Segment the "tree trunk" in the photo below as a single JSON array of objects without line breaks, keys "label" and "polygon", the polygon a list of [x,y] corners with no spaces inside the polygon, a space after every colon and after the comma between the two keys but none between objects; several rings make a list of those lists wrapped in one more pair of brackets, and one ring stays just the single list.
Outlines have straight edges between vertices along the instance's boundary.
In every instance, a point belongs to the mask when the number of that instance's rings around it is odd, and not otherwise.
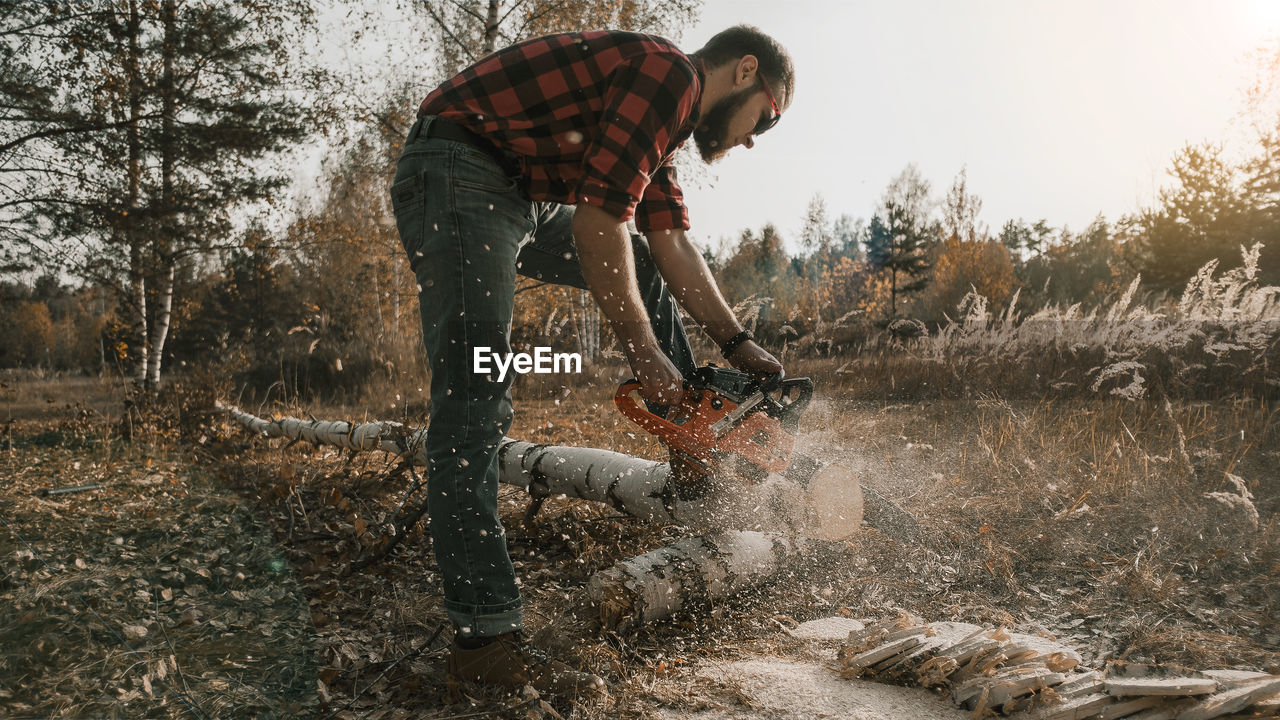
[{"label": "tree trunk", "polygon": [[148,361],[148,341],[146,288],[141,249],[131,237],[130,242],[130,285],[129,290],[132,319],[130,326],[130,337],[128,349],[128,360],[135,388],[141,388],[145,386]]},{"label": "tree trunk", "polygon": [[135,387],[140,388],[146,385],[149,335],[147,322],[146,277],[144,264],[142,235],[138,220],[142,173],[142,150],[139,124],[142,111],[139,38],[141,21],[136,0],[130,0],[128,25],[129,49],[126,57],[128,80],[129,123],[126,127],[128,180],[125,202],[124,239],[128,247],[129,269],[128,307],[131,317],[127,356],[127,362]]},{"label": "tree trunk", "polygon": [[163,352],[170,326],[176,275],[175,263],[170,259],[164,260],[165,273],[162,278],[154,322],[153,333],[150,344],[151,351],[148,364],[147,387],[151,391],[159,390]]},{"label": "tree trunk", "polygon": [[896,316],[896,281],[897,271],[896,268],[891,269],[891,311],[890,316],[891,318]]},{"label": "tree trunk", "polygon": [[[161,81],[161,97],[162,103],[160,151],[161,190],[160,206],[165,217],[173,218],[172,206],[176,202],[174,128],[176,109],[173,62],[177,49],[175,0],[164,0],[161,6],[163,31],[163,65]],[[159,267],[153,269],[157,277],[159,307],[155,308],[146,375],[146,388],[152,391],[158,390],[161,377],[162,356],[170,325],[176,273],[174,251],[174,236],[179,230],[172,220],[159,227],[155,241],[155,253],[159,261]]]},{"label": "tree trunk", "polygon": [[496,51],[496,44],[498,36],[499,22],[500,0],[489,0],[488,4],[483,47],[483,54],[488,54]]}]

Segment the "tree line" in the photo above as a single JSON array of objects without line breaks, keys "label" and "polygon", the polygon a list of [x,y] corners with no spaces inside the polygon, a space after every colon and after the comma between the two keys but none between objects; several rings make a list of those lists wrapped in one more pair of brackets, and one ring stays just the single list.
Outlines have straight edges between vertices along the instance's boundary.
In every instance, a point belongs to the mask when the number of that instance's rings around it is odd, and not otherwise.
[{"label": "tree line", "polygon": [[1262,242],[1259,282],[1280,286],[1280,118],[1274,118],[1274,128],[1259,133],[1255,154],[1243,161],[1231,162],[1220,143],[1187,144],[1173,156],[1169,169],[1171,182],[1158,191],[1155,203],[1111,221],[1101,215],[1080,231],[1051,226],[1047,220],[1010,219],[994,230],[980,220],[982,199],[971,190],[963,168],[940,198],[912,164],[889,182],[869,220],[843,215],[832,219],[823,195],[813,197],[796,238],[797,252],[788,252],[783,232],[773,224],[747,231],[706,255],[730,300],[752,307],[759,328],[776,342],[804,338],[815,347],[846,347],[899,319],[911,319],[927,329],[957,317],[961,304],[971,292],[985,297],[993,311],[1005,309],[1015,298],[1024,307],[1097,305],[1123,292],[1137,276],[1153,302],[1176,298],[1197,271],[1212,260],[1223,270],[1241,265],[1242,250]]},{"label": "tree line", "polygon": [[[369,376],[420,377],[424,371],[414,287],[389,211],[385,190],[417,103],[428,88],[493,48],[547,32],[612,26],[677,37],[700,10],[700,2],[530,0],[421,2],[401,4],[423,64],[375,77],[376,86],[326,65],[315,55],[325,19],[308,1],[180,2],[172,0],[123,0],[114,3],[18,2],[0,4],[0,323],[0,365],[114,370],[155,388],[171,364],[220,364],[239,381],[261,387],[280,381],[297,388],[356,387]],[[994,304],[1098,302],[1140,273],[1151,291],[1173,293],[1209,258],[1237,265],[1239,246],[1263,241],[1265,282],[1280,283],[1280,121],[1274,118],[1260,130],[1257,155],[1233,164],[1217,144],[1189,145],[1172,158],[1171,180],[1152,207],[1073,232],[1041,220],[1010,220],[994,231],[980,220],[981,202],[962,171],[941,198],[913,165],[891,180],[869,219],[831,216],[821,196],[812,201],[790,252],[777,226],[748,230],[706,255],[723,288],[768,342],[801,343],[817,352],[844,352],[898,318],[940,323],[974,290]],[[609,339],[589,295],[521,279],[512,340],[601,355]],[[315,203],[289,203],[295,151],[325,142],[330,146]],[[387,29],[353,5],[342,22],[385,44]]]}]

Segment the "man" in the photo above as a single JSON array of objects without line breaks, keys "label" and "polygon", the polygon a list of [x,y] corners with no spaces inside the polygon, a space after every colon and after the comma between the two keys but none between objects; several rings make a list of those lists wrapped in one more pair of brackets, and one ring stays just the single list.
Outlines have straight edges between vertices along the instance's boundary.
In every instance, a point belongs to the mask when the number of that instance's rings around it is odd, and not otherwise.
[{"label": "man", "polygon": [[[530,681],[539,690],[570,692],[603,688],[601,679],[550,659],[521,642],[521,601],[497,509],[497,447],[513,419],[509,377],[473,373],[473,348],[508,354],[516,274],[590,289],[602,309],[650,403],[668,405],[682,397],[682,378],[697,367],[672,297],[702,325],[734,367],[763,375],[782,371],[781,365],[746,333],[723,298],[699,252],[684,235],[690,224],[671,159],[690,135],[704,160],[711,163],[739,144],[751,148],[756,136],[774,126],[793,97],[794,73],[786,50],[755,28],[740,25],[720,33],[690,56],[660,37],[610,31],[559,34],[531,40],[487,56],[426,96],[408,138],[391,191],[398,230],[419,284],[424,340],[431,363],[431,415],[427,442],[430,533],[443,582],[446,609],[457,630],[448,668],[457,678],[516,688]],[[626,223],[632,218],[644,236],[629,234]]]}]

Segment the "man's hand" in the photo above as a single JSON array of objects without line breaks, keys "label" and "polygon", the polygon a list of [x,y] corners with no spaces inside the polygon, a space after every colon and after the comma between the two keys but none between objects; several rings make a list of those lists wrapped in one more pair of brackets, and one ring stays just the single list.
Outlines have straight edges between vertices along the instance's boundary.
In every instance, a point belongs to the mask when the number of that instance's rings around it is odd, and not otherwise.
[{"label": "man's hand", "polygon": [[672,405],[681,401],[685,394],[682,376],[672,362],[660,351],[642,352],[629,358],[636,378],[641,384],[640,393],[642,397],[651,402],[667,405]]},{"label": "man's hand", "polygon": [[783,371],[783,367],[778,360],[754,341],[748,341],[735,348],[727,359],[735,368],[754,375],[769,377],[777,374]]}]

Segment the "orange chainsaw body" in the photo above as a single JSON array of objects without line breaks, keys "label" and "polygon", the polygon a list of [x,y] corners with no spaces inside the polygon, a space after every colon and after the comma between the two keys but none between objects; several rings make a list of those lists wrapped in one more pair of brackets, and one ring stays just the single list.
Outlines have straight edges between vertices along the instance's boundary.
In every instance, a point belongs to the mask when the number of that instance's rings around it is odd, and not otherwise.
[{"label": "orange chainsaw body", "polygon": [[[696,464],[709,475],[714,476],[724,461],[736,457],[755,467],[757,477],[785,471],[790,464],[795,444],[794,433],[799,414],[808,403],[813,384],[806,378],[776,379],[765,383],[753,382],[749,375],[708,364],[693,377],[686,379],[687,390],[681,402],[670,406],[664,417],[651,412],[635,395],[641,384],[634,380],[623,383],[615,395],[615,402],[623,414],[645,430],[661,439],[673,452]],[[802,392],[793,399],[790,392],[798,388]]]}]

